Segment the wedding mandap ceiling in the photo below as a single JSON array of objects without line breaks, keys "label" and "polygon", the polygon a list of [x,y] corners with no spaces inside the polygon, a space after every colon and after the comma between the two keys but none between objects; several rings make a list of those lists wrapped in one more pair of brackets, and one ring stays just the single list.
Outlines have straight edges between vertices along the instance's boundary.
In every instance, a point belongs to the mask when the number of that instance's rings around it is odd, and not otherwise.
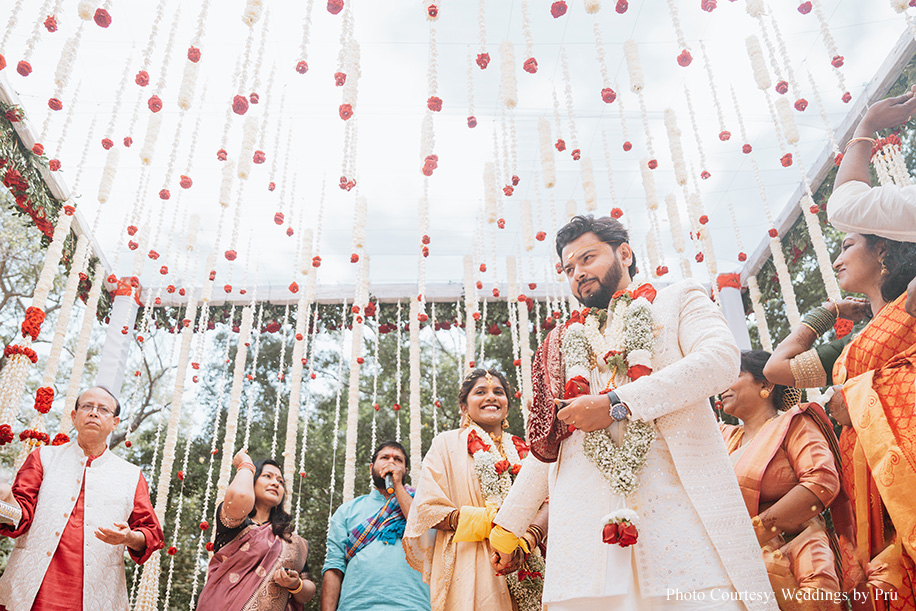
[{"label": "wedding mandap ceiling", "polygon": [[902,39],[912,44],[904,2],[820,0],[810,2],[627,0],[379,2],[346,0],[292,2],[160,0],[142,3],[7,0],[8,22],[0,46],[8,66],[0,75],[4,90],[19,98],[34,139],[59,169],[48,176],[68,187],[94,248],[117,276],[137,275],[144,287],[197,286],[215,269],[220,298],[241,298],[240,292],[257,284],[260,298],[295,300],[290,284],[304,285],[302,273],[314,269],[325,296],[352,299],[359,258],[371,258],[369,284],[374,295],[393,285],[403,298],[447,284],[450,297],[461,293],[470,255],[474,277],[488,288],[508,281],[507,257],[515,256],[518,280],[526,285],[556,279],[552,234],[573,213],[618,214],[631,231],[643,272],[670,282],[689,274],[707,283],[717,273],[759,267],[773,228],[786,229],[807,183],[813,190],[867,99]]}]

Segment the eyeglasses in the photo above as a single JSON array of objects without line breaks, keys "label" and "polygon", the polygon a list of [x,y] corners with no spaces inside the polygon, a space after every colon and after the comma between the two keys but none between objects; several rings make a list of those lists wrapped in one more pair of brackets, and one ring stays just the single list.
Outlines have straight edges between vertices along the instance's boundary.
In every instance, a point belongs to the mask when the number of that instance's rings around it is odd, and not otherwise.
[{"label": "eyeglasses", "polygon": [[83,404],[76,407],[79,411],[85,414],[89,414],[94,411],[98,413],[102,417],[110,416],[114,416],[114,411],[107,407],[106,406],[89,404]]}]

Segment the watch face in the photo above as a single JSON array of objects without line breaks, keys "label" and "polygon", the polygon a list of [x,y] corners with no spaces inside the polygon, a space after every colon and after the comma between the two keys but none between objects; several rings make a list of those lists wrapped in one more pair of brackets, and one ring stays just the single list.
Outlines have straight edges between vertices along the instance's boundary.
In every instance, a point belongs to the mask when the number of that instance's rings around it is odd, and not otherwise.
[{"label": "watch face", "polygon": [[610,415],[614,420],[619,421],[626,419],[628,414],[626,407],[622,403],[618,403],[611,407]]}]

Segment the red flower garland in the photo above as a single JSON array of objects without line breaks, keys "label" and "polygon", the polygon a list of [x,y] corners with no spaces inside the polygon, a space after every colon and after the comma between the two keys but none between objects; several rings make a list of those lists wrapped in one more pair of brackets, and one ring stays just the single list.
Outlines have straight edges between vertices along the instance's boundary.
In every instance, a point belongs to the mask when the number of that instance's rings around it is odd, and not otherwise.
[{"label": "red flower garland", "polygon": [[42,324],[45,318],[45,313],[41,308],[35,307],[28,307],[26,311],[26,316],[21,328],[23,337],[31,336],[32,340],[35,340],[40,332]]},{"label": "red flower garland", "polygon": [[50,411],[54,397],[54,391],[53,387],[39,387],[36,392],[36,396],[34,406],[35,410],[42,414],[46,414]]}]

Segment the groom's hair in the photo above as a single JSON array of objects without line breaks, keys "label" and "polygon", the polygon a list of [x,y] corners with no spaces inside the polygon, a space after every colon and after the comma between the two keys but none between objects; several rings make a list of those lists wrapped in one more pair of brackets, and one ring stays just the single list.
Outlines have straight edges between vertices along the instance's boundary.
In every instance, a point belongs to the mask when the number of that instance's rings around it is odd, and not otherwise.
[{"label": "groom's hair", "polygon": [[[586,233],[591,232],[598,236],[599,240],[612,246],[615,251],[620,244],[629,243],[629,236],[627,231],[619,221],[610,217],[600,217],[596,219],[593,215],[578,215],[573,217],[556,234],[556,248],[558,256],[562,260],[562,251],[567,245]],[[637,272],[637,266],[635,253],[633,253],[632,262],[628,268],[629,276],[634,277]]]}]

